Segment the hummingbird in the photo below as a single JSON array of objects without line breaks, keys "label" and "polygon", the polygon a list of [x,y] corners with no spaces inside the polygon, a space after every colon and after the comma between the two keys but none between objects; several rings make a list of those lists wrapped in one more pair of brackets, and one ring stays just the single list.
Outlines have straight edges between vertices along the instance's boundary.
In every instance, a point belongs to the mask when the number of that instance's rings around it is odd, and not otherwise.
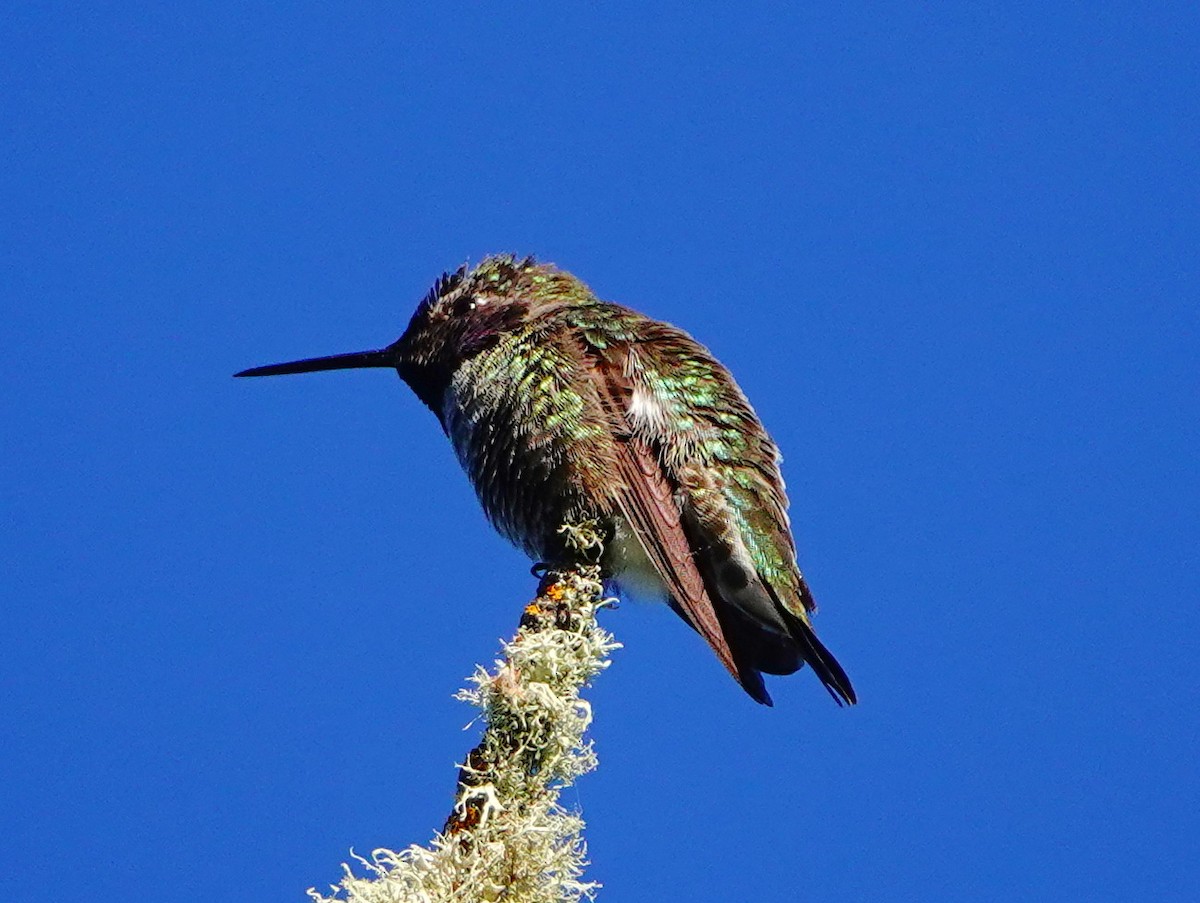
[{"label": "hummingbird", "polygon": [[402,336],[385,348],[256,367],[236,373],[237,378],[356,368],[393,368],[438,419],[489,520],[499,533],[540,563],[565,559],[561,525],[595,521],[604,533],[603,570],[620,595],[663,600],[706,641],[731,675],[756,702],[772,705],[762,674],[790,675],[807,663],[839,705],[858,701],[847,674],[814,633],[810,617],[817,606],[797,563],[778,449],[729,371],[706,348],[682,330],[601,298],[571,273],[528,257],[498,255],[442,275],[419,304]]}]

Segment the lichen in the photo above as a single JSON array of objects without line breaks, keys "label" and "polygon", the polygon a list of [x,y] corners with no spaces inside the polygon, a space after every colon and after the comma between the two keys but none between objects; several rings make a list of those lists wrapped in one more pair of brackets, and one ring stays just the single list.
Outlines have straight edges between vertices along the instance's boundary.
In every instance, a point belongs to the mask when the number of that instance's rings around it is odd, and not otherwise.
[{"label": "lichen", "polygon": [[[537,598],[526,608],[520,627],[489,671],[480,666],[456,697],[480,709],[486,726],[480,742],[461,765],[455,804],[446,824],[427,847],[413,846],[399,852],[378,848],[367,859],[352,853],[363,874],[343,863],[343,878],[328,897],[309,889],[313,903],[439,903],[453,901],[509,901],[513,903],[563,903],[593,897],[599,885],[581,880],[587,861],[583,817],[558,805],[559,792],[598,764],[591,741],[584,737],[592,718],[591,706],[579,694],[608,664],[610,652],[619,646],[595,621],[596,612],[605,605],[599,566],[585,562],[545,573]],[[599,539],[593,526],[566,528],[567,544],[583,559],[594,562]]]}]

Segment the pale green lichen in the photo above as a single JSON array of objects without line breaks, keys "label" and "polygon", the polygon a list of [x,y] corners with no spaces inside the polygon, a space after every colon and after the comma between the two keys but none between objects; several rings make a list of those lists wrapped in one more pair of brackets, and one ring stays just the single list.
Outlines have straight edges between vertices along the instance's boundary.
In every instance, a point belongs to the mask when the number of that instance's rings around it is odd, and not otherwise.
[{"label": "pale green lichen", "polygon": [[[620,645],[596,623],[595,614],[604,604],[599,567],[591,563],[552,572],[543,583],[542,595],[527,610],[523,624],[490,671],[480,667],[457,697],[479,708],[487,725],[481,741],[461,768],[456,806],[444,830],[426,847],[412,846],[402,851],[375,850],[369,859],[353,854],[364,874],[344,863],[342,879],[329,898],[310,888],[313,903],[438,903],[503,900],[512,903],[561,903],[593,897],[598,884],[580,880],[587,863],[581,816],[558,805],[559,792],[598,764],[591,742],[583,737],[592,719],[591,706],[578,695],[609,663],[609,653]],[[584,526],[565,530],[569,545],[590,561],[599,543],[595,530]]]}]

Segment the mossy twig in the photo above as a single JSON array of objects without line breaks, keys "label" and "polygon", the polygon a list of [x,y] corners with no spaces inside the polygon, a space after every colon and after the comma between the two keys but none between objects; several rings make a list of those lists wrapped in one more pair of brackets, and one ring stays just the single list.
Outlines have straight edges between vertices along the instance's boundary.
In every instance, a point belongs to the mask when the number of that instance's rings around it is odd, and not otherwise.
[{"label": "mossy twig", "polygon": [[583,739],[593,713],[579,692],[609,664],[608,654],[619,645],[595,621],[596,612],[605,604],[597,559],[602,540],[593,524],[563,528],[564,544],[576,560],[568,565],[545,570],[536,599],[526,607],[518,629],[490,671],[480,667],[457,697],[480,708],[486,727],[482,738],[460,768],[455,805],[443,828],[428,847],[412,846],[400,852],[376,849],[369,858],[355,857],[367,874],[359,877],[348,864],[332,898],[309,889],[314,903],[430,903],[501,900],[516,903],[561,903],[593,897],[598,885],[580,880],[587,860],[581,816],[558,805],[559,792],[598,764],[590,740]]}]

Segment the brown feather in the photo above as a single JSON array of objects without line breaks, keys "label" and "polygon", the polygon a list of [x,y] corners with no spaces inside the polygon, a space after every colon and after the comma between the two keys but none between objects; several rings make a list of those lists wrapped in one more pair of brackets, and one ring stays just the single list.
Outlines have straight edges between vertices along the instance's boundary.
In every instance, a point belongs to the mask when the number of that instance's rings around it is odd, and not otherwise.
[{"label": "brown feather", "polygon": [[641,440],[631,437],[621,442],[622,450],[618,457],[618,466],[623,487],[617,494],[617,506],[633,528],[643,548],[663,579],[685,618],[709,644],[730,673],[741,682],[741,677],[715,607],[693,558],[672,490],[653,454]]},{"label": "brown feather", "polygon": [[601,408],[610,422],[616,443],[618,480],[614,501],[617,508],[629,523],[647,556],[666,585],[680,614],[704,638],[733,677],[741,684],[742,678],[715,607],[697,567],[684,529],[674,491],[657,457],[644,440],[634,435],[625,413],[631,389],[623,369],[596,355],[584,354],[583,359],[591,363]]}]

